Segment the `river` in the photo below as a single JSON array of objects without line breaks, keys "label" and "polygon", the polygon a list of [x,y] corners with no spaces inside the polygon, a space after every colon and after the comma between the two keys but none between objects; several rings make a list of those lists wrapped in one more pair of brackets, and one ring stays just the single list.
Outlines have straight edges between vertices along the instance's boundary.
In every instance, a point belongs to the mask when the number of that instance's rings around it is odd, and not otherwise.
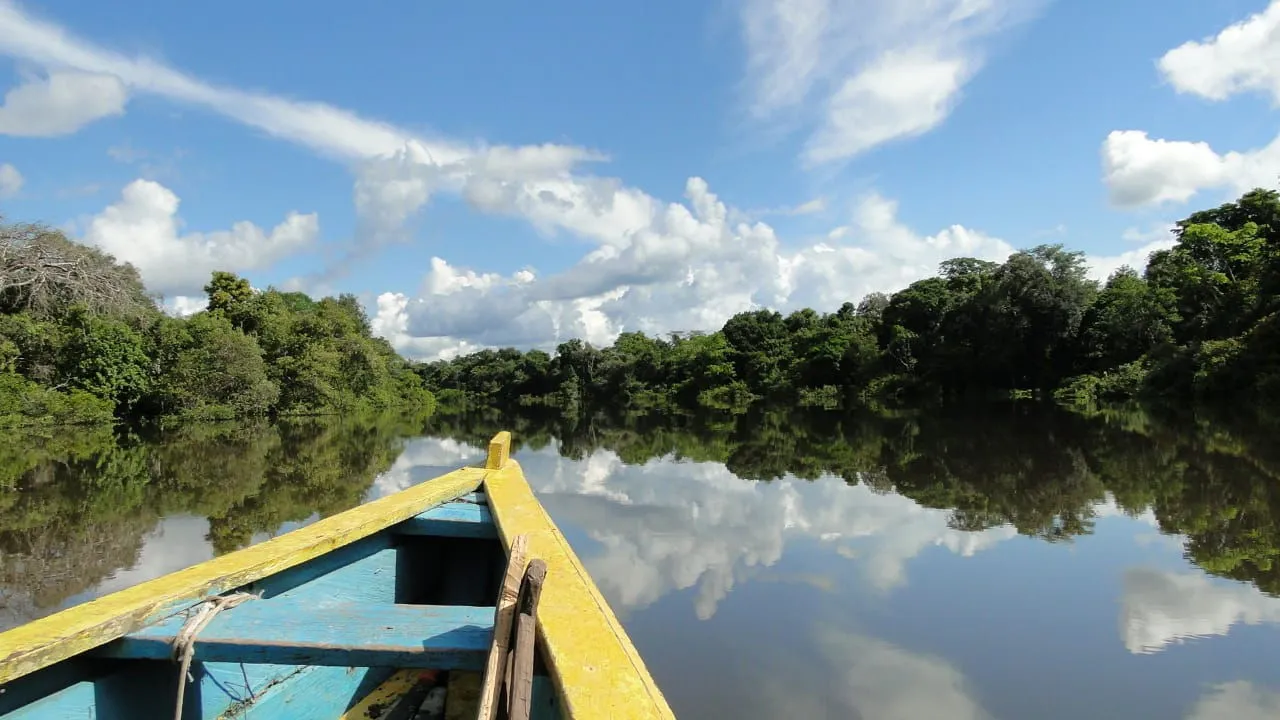
[{"label": "river", "polygon": [[1020,404],[925,413],[861,414],[758,412],[742,417],[585,422],[561,418],[400,418],[195,426],[164,433],[59,432],[50,438],[0,441],[0,483],[19,487],[0,494],[0,629],[273,536],[482,458],[484,442],[496,429],[514,429],[525,474],[624,623],[679,718],[703,718],[1234,718],[1280,717],[1280,451],[1269,434],[1227,428],[1206,420],[1160,421],[1134,410],[1076,414]]}]

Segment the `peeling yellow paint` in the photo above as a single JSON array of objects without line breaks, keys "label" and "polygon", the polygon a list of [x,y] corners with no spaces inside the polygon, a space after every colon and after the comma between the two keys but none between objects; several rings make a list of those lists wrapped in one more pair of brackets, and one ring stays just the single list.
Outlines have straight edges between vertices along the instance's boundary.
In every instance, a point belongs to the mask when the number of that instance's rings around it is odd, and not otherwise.
[{"label": "peeling yellow paint", "polygon": [[402,696],[409,692],[416,684],[421,671],[417,670],[400,670],[374,689],[359,702],[341,715],[337,720],[377,720]]},{"label": "peeling yellow paint", "polygon": [[323,520],[273,539],[59,612],[0,634],[0,684],[20,677],[118,638],[190,603],[234,589],[317,557],[375,533],[426,510],[476,490],[487,471],[479,468],[464,468]]},{"label": "peeling yellow paint", "polygon": [[516,535],[528,535],[528,558],[542,558],[549,567],[538,610],[538,632],[543,654],[560,695],[561,711],[566,720],[610,720],[675,719],[673,714],[626,633],[569,544],[534,495],[517,462],[509,459],[510,433],[503,432],[491,441],[484,486],[501,538],[508,547]]}]

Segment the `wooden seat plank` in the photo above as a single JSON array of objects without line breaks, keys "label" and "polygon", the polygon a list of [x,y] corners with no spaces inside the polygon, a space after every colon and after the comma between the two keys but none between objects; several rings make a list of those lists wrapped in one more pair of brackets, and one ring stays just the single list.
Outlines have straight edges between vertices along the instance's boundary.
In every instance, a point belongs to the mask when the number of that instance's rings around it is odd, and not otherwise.
[{"label": "wooden seat plank", "polygon": [[493,523],[491,512],[487,505],[455,501],[442,505],[420,514],[401,523],[394,528],[395,533],[402,535],[461,537],[492,539],[497,537],[497,530]]},{"label": "wooden seat plank", "polygon": [[[483,668],[492,639],[494,609],[490,607],[402,605],[383,603],[350,603],[304,608],[288,603],[255,600],[219,614],[197,637],[193,657],[198,661],[338,666],[383,666],[473,670]],[[166,659],[172,656],[171,644],[186,618],[180,615],[123,637],[95,651],[98,656],[134,659]]]}]

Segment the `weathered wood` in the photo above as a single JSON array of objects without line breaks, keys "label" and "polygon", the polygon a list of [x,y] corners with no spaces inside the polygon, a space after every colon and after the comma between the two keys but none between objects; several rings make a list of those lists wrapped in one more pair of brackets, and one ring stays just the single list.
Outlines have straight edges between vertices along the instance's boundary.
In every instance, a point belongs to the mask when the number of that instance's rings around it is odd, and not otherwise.
[{"label": "weathered wood", "polygon": [[452,502],[432,509],[407,520],[394,527],[393,532],[402,535],[456,537],[467,537],[488,539],[497,538],[497,531],[493,524],[490,509],[485,505],[469,503]]},{"label": "weathered wood", "polygon": [[517,635],[513,657],[513,667],[511,681],[509,713],[507,717],[511,720],[529,720],[531,713],[533,670],[535,636],[536,632],[535,619],[526,614],[520,613],[517,620]]},{"label": "weathered wood", "polygon": [[511,433],[508,431],[503,431],[496,434],[490,442],[487,455],[485,469],[490,470],[495,470],[502,469],[508,462],[510,455]]},{"label": "weathered wood", "polygon": [[525,568],[528,539],[524,536],[517,536],[511,541],[506,572],[496,605],[493,622],[493,642],[486,662],[481,697],[481,704],[478,715],[479,720],[495,720],[498,708],[498,701],[501,690],[515,609]]},{"label": "weathered wood", "polygon": [[17,678],[120,637],[193,603],[240,587],[295,566],[373,534],[433,507],[475,490],[488,470],[465,468],[325,519],[268,541],[132,587],[0,633],[0,684]]},{"label": "weathered wood", "polygon": [[[376,603],[350,603],[302,609],[292,603],[252,602],[219,614],[198,636],[194,649],[195,660],[206,661],[336,666],[425,667],[443,669],[479,669],[491,644],[493,609],[480,607],[400,605]],[[97,656],[131,659],[167,659],[172,655],[171,642],[184,620],[179,616],[130,634],[93,652]]]},{"label": "weathered wood", "polygon": [[483,505],[487,505],[488,501],[487,496],[481,491],[476,491],[459,497],[455,502],[465,502]]},{"label": "weathered wood", "polygon": [[386,532],[375,535],[334,550],[300,565],[261,579],[243,588],[247,592],[260,595],[263,599],[280,598],[297,598],[305,602],[364,601],[394,602],[396,550],[392,549],[391,538]]},{"label": "weathered wood", "polygon": [[559,712],[566,720],[606,718],[613,720],[674,720],[673,713],[627,635],[583,565],[532,492],[517,460],[509,460],[502,469],[486,473],[484,486],[502,541],[511,543],[516,536],[528,535],[529,554],[544,560],[552,571],[546,581],[537,624],[541,653],[559,690]]},{"label": "weathered wood", "polygon": [[384,681],[394,670],[387,668],[306,666],[298,668],[297,672],[281,682],[267,688],[247,702],[220,715],[205,715],[206,719],[216,717],[222,720],[299,720],[306,718],[331,718],[337,716]]},{"label": "weathered wood", "polygon": [[529,720],[531,716],[533,674],[534,670],[537,610],[547,572],[546,562],[540,559],[532,559],[526,570],[520,598],[517,607],[516,637],[513,644],[513,659],[509,693],[508,720]]},{"label": "weathered wood", "polygon": [[518,611],[521,613],[536,617],[537,611],[548,572],[548,567],[546,561],[536,557],[530,561],[525,574]]}]

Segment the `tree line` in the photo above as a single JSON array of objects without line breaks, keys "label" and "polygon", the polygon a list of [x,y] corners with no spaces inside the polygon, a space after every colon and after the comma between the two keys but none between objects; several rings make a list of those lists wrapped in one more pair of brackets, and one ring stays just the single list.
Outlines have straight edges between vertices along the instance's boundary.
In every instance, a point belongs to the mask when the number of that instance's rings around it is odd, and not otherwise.
[{"label": "tree line", "polygon": [[433,407],[434,399],[410,363],[398,355],[385,339],[371,335],[369,320],[356,298],[350,295],[315,300],[302,293],[252,289],[247,280],[225,272],[214,272],[206,288],[208,308],[183,319],[163,314],[133,268],[96,249],[73,242],[56,230],[34,225],[4,225],[0,227],[0,426],[101,422],[119,418],[181,417],[211,419],[248,416],[321,414],[393,406]]},{"label": "tree line", "polygon": [[927,399],[1030,393],[1073,401],[1147,396],[1171,400],[1280,401],[1280,192],[1257,189],[1219,207],[1194,213],[1174,226],[1174,247],[1153,253],[1142,272],[1124,266],[1101,285],[1088,277],[1084,254],[1048,244],[1013,253],[1003,264],[962,257],[942,262],[939,273],[891,295],[875,293],[828,314],[805,308],[786,315],[765,308],[733,316],[718,331],[653,337],[640,332],[624,332],[611,346],[599,348],[577,339],[560,344],[555,351],[489,350],[417,367],[429,388],[449,407],[547,405],[574,410],[611,405],[642,409],[674,405],[741,409],[757,399],[782,399],[806,405],[835,405],[852,400],[889,397]]}]

